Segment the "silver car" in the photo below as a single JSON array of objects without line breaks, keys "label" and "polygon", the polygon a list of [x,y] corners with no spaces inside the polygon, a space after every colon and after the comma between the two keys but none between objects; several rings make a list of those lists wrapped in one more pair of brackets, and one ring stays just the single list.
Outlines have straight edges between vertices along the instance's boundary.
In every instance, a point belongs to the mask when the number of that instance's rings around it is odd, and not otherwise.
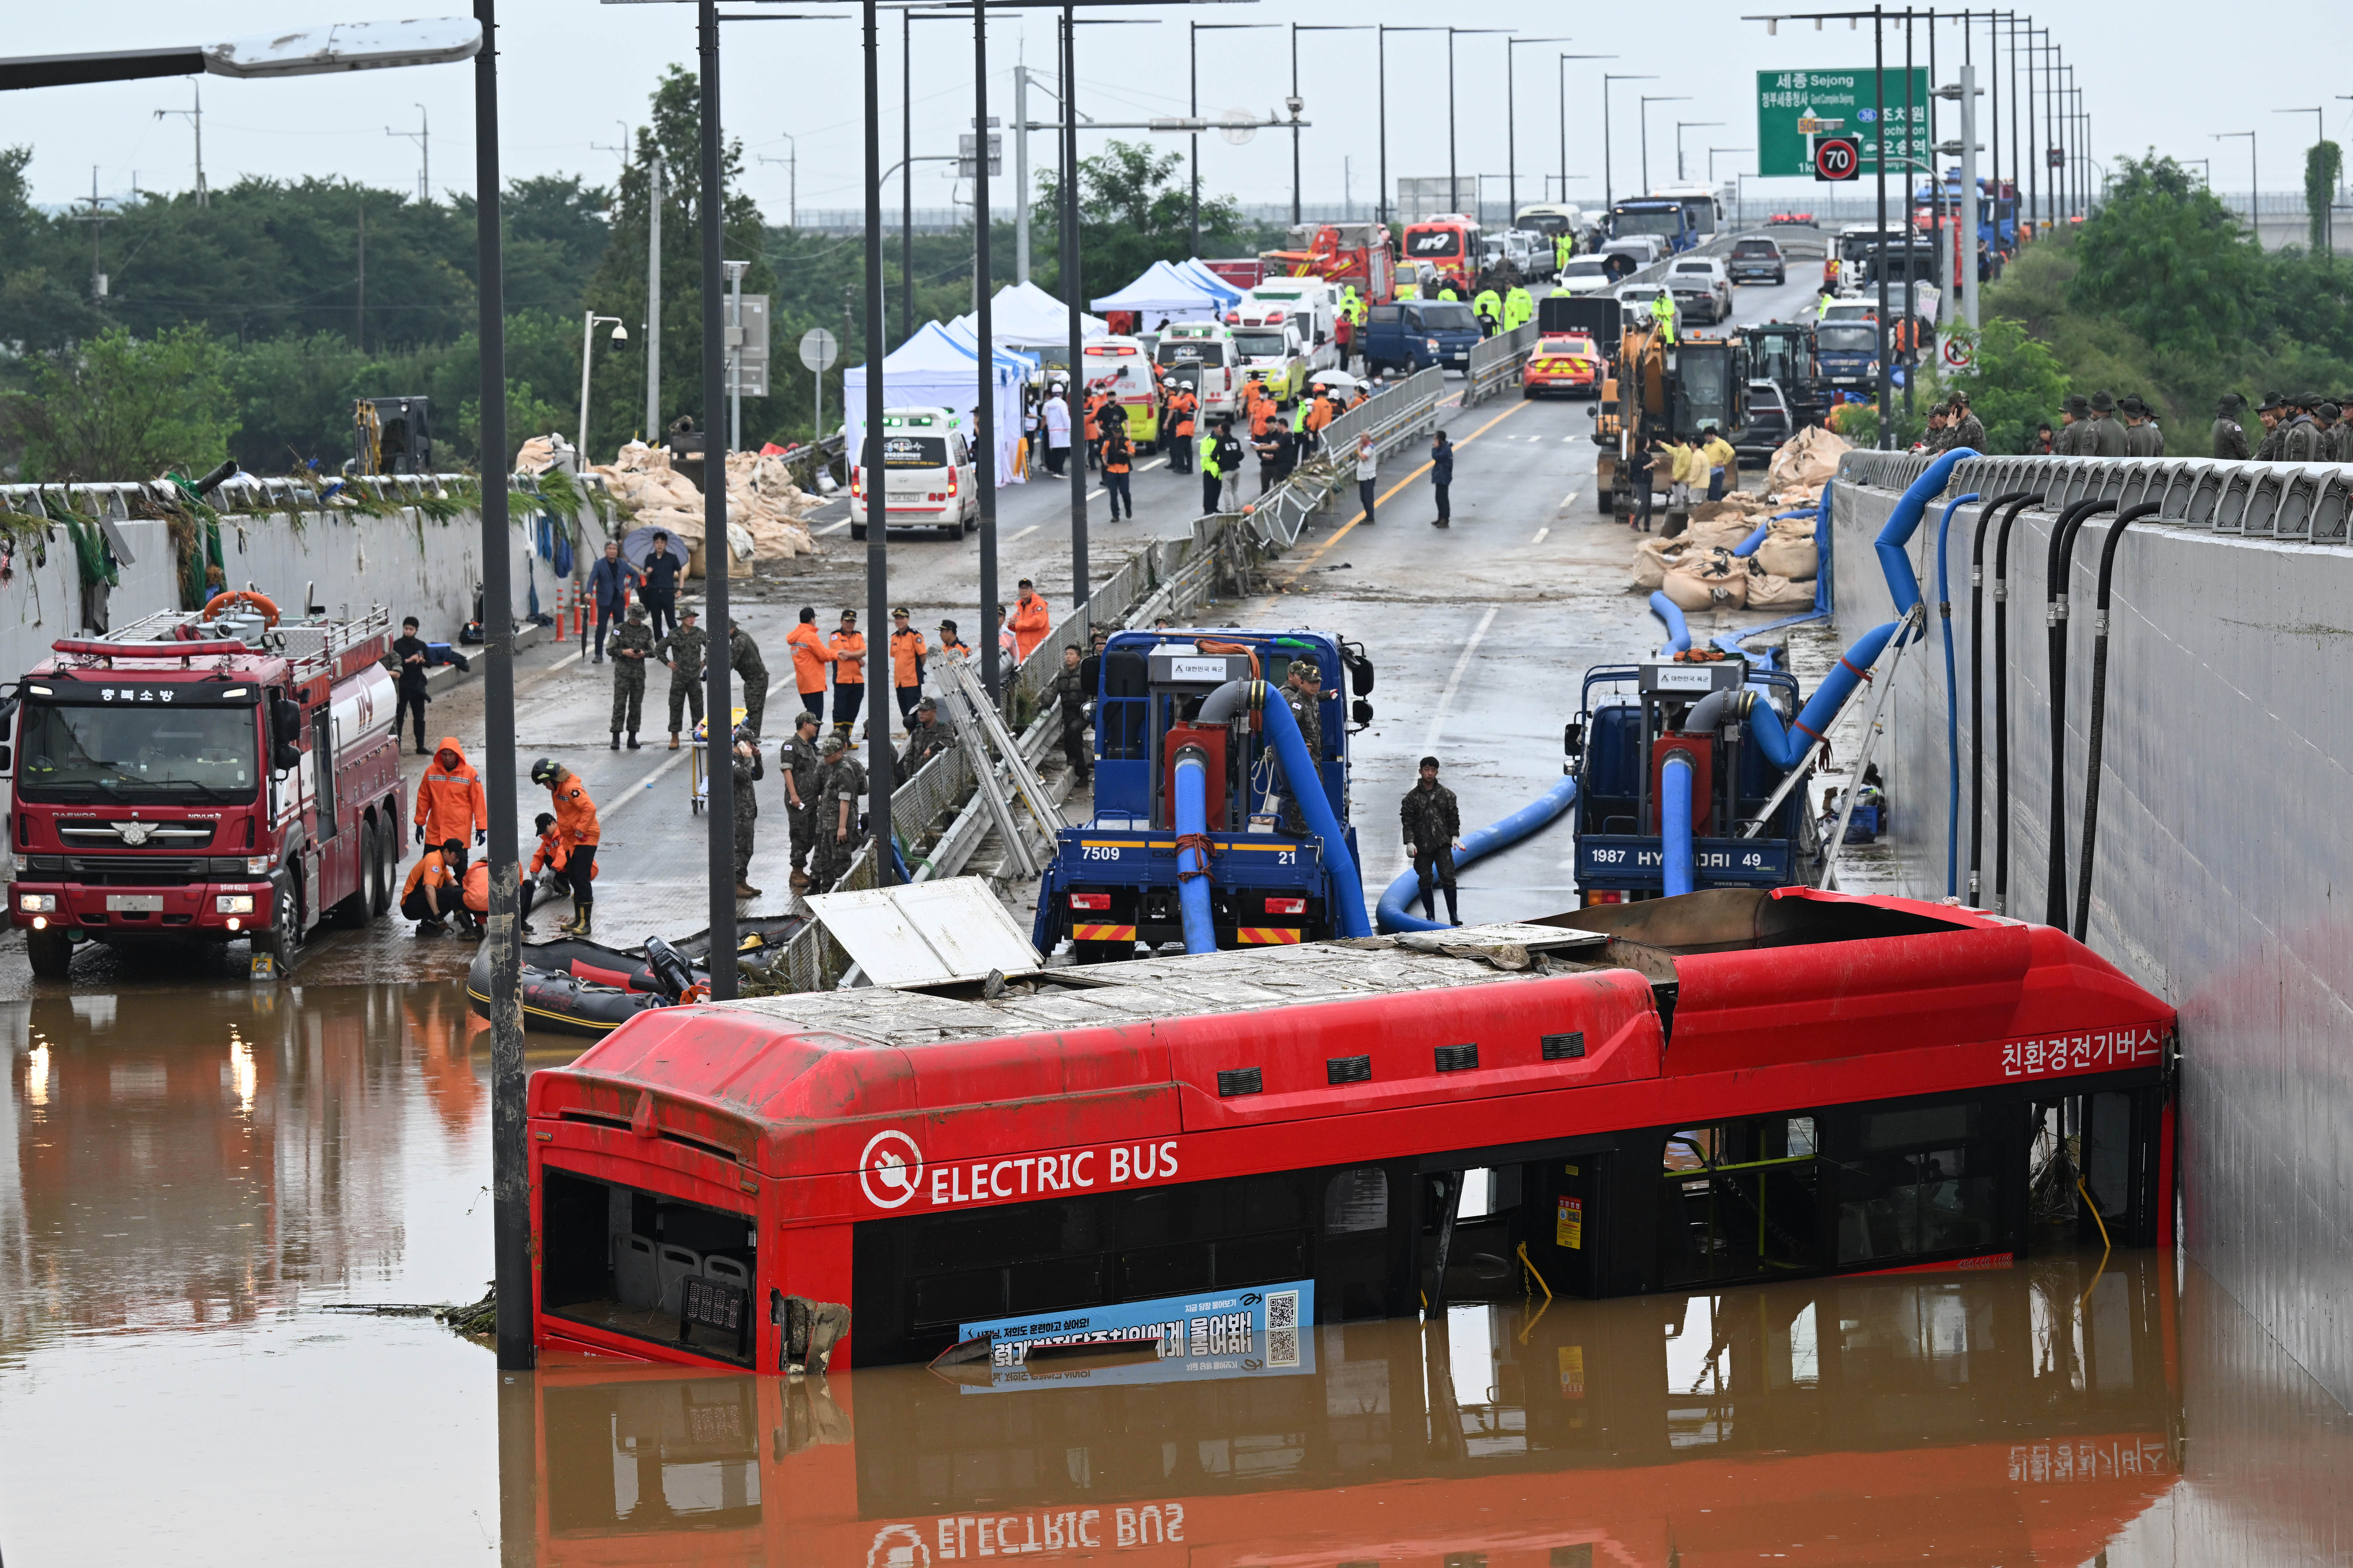
[{"label": "silver car", "polygon": [[1679,310],[1686,313],[1692,321],[1713,324],[1724,321],[1733,312],[1733,288],[1723,262],[1715,257],[1686,257],[1672,261],[1666,276],[1666,283],[1672,291]]}]

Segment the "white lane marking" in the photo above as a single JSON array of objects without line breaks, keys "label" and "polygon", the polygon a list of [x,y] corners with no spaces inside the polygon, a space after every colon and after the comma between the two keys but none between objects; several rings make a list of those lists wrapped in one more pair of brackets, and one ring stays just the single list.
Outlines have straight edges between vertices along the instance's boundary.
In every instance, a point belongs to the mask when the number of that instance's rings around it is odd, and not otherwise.
[{"label": "white lane marking", "polygon": [[846,519],[842,521],[818,530],[814,531],[814,536],[822,537],[840,531],[850,525],[850,520]]},{"label": "white lane marking", "polygon": [[1538,528],[1531,541],[1531,544],[1541,544],[1549,534],[1549,526]]},{"label": "white lane marking", "polygon": [[1106,492],[1103,488],[1099,487],[1086,493],[1085,500],[1090,500],[1103,498]]},{"label": "white lane marking", "polygon": [[1439,698],[1422,748],[1424,753],[1435,752],[1449,709],[1457,693],[1478,647],[1497,615],[1500,606],[1490,605],[1469,637]]},{"label": "white lane marking", "polygon": [[1576,436],[1571,434],[1561,438],[1564,443],[1571,442],[1579,438]]},{"label": "white lane marking", "polygon": [[1032,524],[1026,527],[1007,537],[1003,542],[1008,543],[1020,539],[1032,532],[1036,531],[1040,525]]},{"label": "white lane marking", "polygon": [[1579,492],[1573,489],[1563,498],[1556,510],[1565,510],[1574,503]]},{"label": "white lane marking", "polygon": [[694,753],[689,749],[682,748],[646,775],[601,813],[601,820],[607,820],[653,787],[655,782]]},{"label": "white lane marking", "polygon": [[1136,472],[1148,472],[1165,466],[1169,460],[1164,457],[1138,466]]}]

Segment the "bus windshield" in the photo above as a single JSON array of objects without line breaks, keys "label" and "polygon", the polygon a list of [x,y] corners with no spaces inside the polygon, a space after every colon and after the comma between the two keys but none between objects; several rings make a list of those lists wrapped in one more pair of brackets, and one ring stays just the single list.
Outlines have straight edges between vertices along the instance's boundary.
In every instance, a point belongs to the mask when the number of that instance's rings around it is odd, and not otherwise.
[{"label": "bus windshield", "polygon": [[244,707],[108,708],[32,703],[26,706],[16,787],[29,800],[247,801],[255,797],[259,759],[255,708]]},{"label": "bus windshield", "polygon": [[1673,237],[1684,232],[1686,217],[1678,208],[1661,211],[1633,211],[1622,210],[1613,213],[1611,226],[1614,237],[1648,234]]}]

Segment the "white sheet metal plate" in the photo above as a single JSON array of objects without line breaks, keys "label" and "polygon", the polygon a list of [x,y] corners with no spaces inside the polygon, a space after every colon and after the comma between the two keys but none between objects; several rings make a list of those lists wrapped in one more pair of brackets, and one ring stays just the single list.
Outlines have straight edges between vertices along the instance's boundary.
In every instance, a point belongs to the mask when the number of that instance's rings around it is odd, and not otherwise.
[{"label": "white sheet metal plate", "polygon": [[906,986],[983,979],[993,970],[1013,977],[1042,969],[1042,960],[1009,912],[980,877],[965,877],[889,889],[816,895],[807,899],[809,907],[874,985]]}]

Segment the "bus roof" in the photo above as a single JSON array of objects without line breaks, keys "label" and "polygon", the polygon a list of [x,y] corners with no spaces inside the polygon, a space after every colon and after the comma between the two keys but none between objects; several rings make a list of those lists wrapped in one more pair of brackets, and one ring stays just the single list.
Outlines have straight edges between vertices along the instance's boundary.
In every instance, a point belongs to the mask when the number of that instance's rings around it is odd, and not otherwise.
[{"label": "bus roof", "polygon": [[[2085,1071],[2155,1064],[2174,1012],[2060,931],[1949,906],[1787,889],[1726,889],[1553,917],[1541,922],[1048,970],[987,999],[976,988],[817,992],[643,1012],[565,1068],[533,1075],[530,1114],[663,1136],[774,1176],[853,1173],[883,1121],[923,1120],[926,1157],[949,1161],[1086,1142],[1152,1138],[1423,1108],[1714,1074],[1736,1080],[1770,1068],[1864,1068],[1874,1099],[2002,1080],[2017,1041],[2083,1041]],[[1916,1063],[1908,1088],[1890,1053]]]}]

